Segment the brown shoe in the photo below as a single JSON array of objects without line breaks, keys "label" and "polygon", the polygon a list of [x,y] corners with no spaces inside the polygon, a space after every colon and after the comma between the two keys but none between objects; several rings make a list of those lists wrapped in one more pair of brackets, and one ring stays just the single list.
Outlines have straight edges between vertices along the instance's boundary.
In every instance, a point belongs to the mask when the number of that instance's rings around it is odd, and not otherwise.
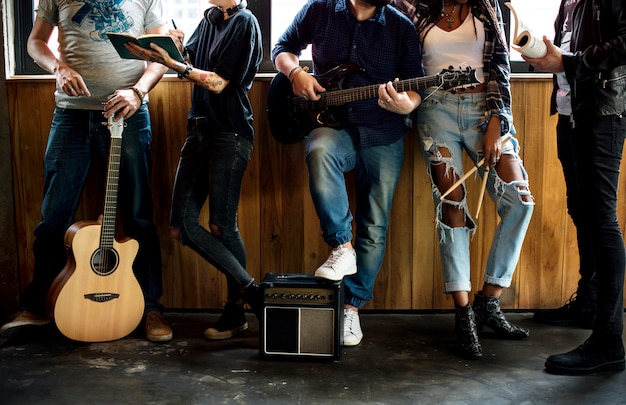
[{"label": "brown shoe", "polygon": [[173,339],[173,333],[172,329],[169,325],[165,320],[162,315],[159,311],[151,311],[146,314],[145,320],[145,331],[147,339],[153,342],[167,342]]},{"label": "brown shoe", "polygon": [[49,325],[50,321],[49,319],[28,311],[23,310],[18,312],[14,317],[13,320],[3,325],[0,329],[0,334],[1,336],[9,339],[16,333],[21,330],[29,328],[35,326],[42,326]]}]

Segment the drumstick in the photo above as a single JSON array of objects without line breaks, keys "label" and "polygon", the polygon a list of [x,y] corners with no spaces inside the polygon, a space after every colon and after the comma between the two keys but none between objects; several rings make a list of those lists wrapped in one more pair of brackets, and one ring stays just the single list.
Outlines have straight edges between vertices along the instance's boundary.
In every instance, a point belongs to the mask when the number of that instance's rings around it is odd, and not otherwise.
[{"label": "drumstick", "polygon": [[[463,176],[452,185],[445,193],[441,195],[440,199],[443,199],[462,183],[470,176],[480,167],[485,163],[485,159],[483,158],[471,169]],[[506,135],[503,141],[502,140],[502,145],[503,145],[510,140],[511,136],[512,135]]]},{"label": "drumstick", "polygon": [[488,179],[489,169],[486,169],[484,173],[481,187],[480,192],[478,199],[478,204],[475,219],[478,219],[484,195],[486,188],[487,181]]},{"label": "drumstick", "polygon": [[485,159],[483,157],[478,163],[463,176],[458,180],[443,194],[442,194],[440,198],[443,199],[462,183],[469,177],[480,167],[484,164]]}]

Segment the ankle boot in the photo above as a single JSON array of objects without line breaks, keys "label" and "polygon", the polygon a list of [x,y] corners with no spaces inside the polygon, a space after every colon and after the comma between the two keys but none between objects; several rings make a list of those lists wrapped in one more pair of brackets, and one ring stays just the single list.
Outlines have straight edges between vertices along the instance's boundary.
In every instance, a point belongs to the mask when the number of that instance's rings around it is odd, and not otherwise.
[{"label": "ankle boot", "polygon": [[507,339],[522,339],[529,336],[529,330],[512,324],[506,320],[503,313],[500,308],[500,301],[499,297],[484,296],[479,294],[475,294],[474,307],[478,329],[482,330],[483,324],[493,329],[499,337]]},{"label": "ankle boot", "polygon": [[248,304],[255,315],[258,321],[261,321],[263,305],[263,299],[260,286],[254,283],[250,283],[243,291],[243,298],[244,302]]},{"label": "ankle boot", "polygon": [[455,325],[455,330],[459,347],[463,356],[472,359],[478,359],[482,357],[482,351],[480,342],[477,333],[477,327],[474,312],[470,304],[465,307],[456,306]]}]

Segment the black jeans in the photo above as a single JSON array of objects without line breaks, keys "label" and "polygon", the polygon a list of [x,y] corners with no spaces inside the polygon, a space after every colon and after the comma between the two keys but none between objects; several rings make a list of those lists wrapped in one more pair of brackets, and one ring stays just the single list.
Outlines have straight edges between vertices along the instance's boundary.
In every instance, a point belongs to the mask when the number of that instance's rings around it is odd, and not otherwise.
[{"label": "black jeans", "polygon": [[[189,121],[186,140],[181,151],[173,192],[170,219],[170,227],[179,229],[182,243],[195,251],[227,277],[228,299],[235,301],[239,299],[241,289],[251,283],[254,279],[246,272],[246,256],[245,247],[238,228],[237,214],[243,178],[252,154],[253,143],[237,134],[213,131],[201,118]],[[208,223],[204,226],[199,221],[206,218],[202,215],[203,206],[208,201],[209,211]],[[223,231],[219,237],[207,230],[209,223],[217,225]]]},{"label": "black jeans", "polygon": [[[617,210],[619,175],[626,129],[626,118],[615,115],[609,116],[575,116],[575,124],[569,128],[571,137],[568,142],[560,138],[559,157],[563,161],[567,145],[571,148],[571,177],[567,180],[574,185],[570,191],[568,182],[568,208],[577,228],[577,234],[583,235],[591,250],[584,260],[591,260],[596,273],[598,306],[593,327],[594,334],[622,335],[623,327],[624,297],[624,277],[626,262],[626,251],[623,237],[617,219]],[[559,137],[563,136],[563,122],[559,120]]]}]

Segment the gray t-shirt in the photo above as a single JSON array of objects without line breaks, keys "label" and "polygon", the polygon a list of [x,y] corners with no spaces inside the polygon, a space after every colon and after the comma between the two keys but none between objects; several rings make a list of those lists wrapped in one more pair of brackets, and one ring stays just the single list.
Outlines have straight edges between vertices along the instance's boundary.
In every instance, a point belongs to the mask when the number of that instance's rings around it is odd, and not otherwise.
[{"label": "gray t-shirt", "polygon": [[146,62],[132,59],[122,59],[108,40],[106,32],[124,32],[136,36],[142,35],[148,29],[160,26],[167,22],[163,15],[164,5],[162,0],[137,0],[129,1],[107,0],[40,0],[36,12],[39,17],[46,22],[57,27],[59,35],[59,58],[82,76],[92,97],[68,97],[58,85],[55,94],[57,107],[72,109],[102,110],[102,103],[116,90],[132,87],[144,73]]}]

